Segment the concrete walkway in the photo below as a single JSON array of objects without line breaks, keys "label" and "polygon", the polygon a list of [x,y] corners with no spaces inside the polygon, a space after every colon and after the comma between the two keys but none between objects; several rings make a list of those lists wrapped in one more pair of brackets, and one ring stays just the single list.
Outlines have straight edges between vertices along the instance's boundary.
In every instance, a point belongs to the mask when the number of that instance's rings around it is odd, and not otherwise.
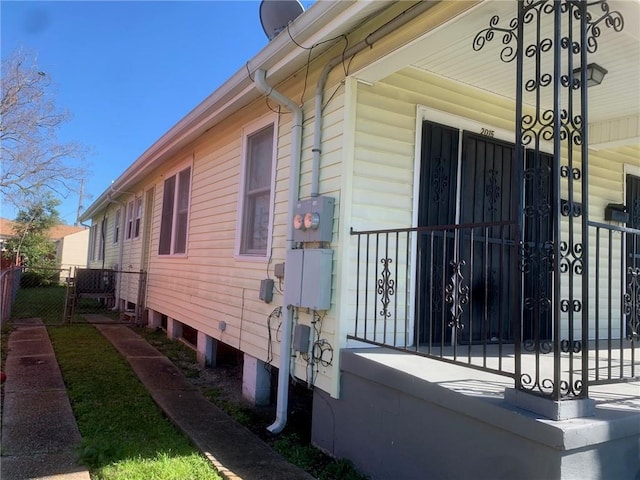
[{"label": "concrete walkway", "polygon": [[[81,440],[62,378],[46,328],[39,319],[15,320],[16,329],[10,335],[7,362],[1,445],[2,450],[0,480],[44,479],[51,480],[89,480],[89,472],[77,463],[77,448]],[[140,380],[163,411],[211,462],[226,480],[313,480],[312,476],[288,462],[247,429],[233,420],[204,397],[169,360],[128,327],[100,315],[86,315],[87,319],[104,335],[127,360]]]},{"label": "concrete walkway", "polygon": [[127,360],[138,377],[165,414],[183,433],[187,435],[198,449],[203,452],[225,479],[232,480],[313,480],[313,477],[298,467],[291,464],[243,426],[237,423],[208,400],[194,387],[188,381],[178,368],[145,340],[125,325],[112,323],[108,318],[98,315],[86,315],[87,319],[104,335]]},{"label": "concrete walkway", "polygon": [[5,384],[2,422],[0,479],[5,480],[17,480],[43,478],[61,480],[89,480],[89,474],[86,468],[78,465],[77,451],[81,438],[47,331],[40,319],[21,319],[14,322],[17,328],[10,334],[6,367],[7,380]]}]

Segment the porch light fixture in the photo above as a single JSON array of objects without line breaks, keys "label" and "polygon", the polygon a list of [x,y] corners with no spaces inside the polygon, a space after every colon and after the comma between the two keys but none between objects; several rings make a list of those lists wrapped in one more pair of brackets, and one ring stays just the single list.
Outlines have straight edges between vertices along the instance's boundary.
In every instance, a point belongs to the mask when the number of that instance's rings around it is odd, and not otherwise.
[{"label": "porch light fixture", "polygon": [[[604,78],[608,71],[599,65],[595,63],[591,63],[587,65],[587,87],[589,87],[601,84]],[[574,76],[580,76],[581,72],[581,68],[580,67],[573,70]]]}]

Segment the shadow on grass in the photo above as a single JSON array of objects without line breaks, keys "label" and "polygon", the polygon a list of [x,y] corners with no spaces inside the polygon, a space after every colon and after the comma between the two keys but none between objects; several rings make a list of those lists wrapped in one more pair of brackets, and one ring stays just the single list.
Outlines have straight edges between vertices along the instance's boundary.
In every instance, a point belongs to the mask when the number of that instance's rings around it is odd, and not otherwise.
[{"label": "shadow on grass", "polygon": [[91,470],[93,479],[133,479],[137,478],[178,479],[220,479],[216,472],[191,444],[162,413],[124,359],[102,335],[90,325],[74,325],[70,326],[50,326],[48,330],[64,379],[73,410],[83,439],[80,454],[82,462]]}]

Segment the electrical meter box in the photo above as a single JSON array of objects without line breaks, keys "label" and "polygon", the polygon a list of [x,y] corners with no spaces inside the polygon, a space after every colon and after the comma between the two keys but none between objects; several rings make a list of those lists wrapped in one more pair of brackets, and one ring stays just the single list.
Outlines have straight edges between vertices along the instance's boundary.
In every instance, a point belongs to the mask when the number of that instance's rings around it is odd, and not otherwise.
[{"label": "electrical meter box", "polygon": [[309,199],[299,201],[296,205],[292,221],[294,229],[293,237],[293,241],[298,243],[303,242],[331,242],[333,230],[333,220],[335,199],[324,196],[319,196]]},{"label": "electrical meter box", "polygon": [[332,261],[333,249],[296,249],[287,251],[286,258],[286,269],[284,298],[285,304],[315,310],[328,310],[330,307],[331,295]]}]

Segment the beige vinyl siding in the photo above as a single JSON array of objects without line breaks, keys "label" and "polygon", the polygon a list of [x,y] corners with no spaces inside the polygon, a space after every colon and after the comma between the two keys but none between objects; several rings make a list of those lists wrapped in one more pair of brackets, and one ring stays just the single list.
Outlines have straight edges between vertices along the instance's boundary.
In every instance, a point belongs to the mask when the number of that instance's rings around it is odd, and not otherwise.
[{"label": "beige vinyl siding", "polygon": [[[175,319],[262,360],[266,360],[268,346],[267,317],[280,300],[277,296],[269,306],[258,299],[260,279],[266,278],[267,262],[261,261],[253,262],[235,258],[236,226],[238,219],[239,186],[241,169],[241,154],[242,128],[254,118],[235,115],[202,136],[187,149],[177,155],[163,169],[156,172],[156,204],[153,227],[147,304],[149,308]],[[161,176],[168,173],[187,157],[193,158],[188,231],[187,256],[159,256],[157,243],[164,185]],[[269,115],[262,99],[251,111]],[[223,332],[217,328],[222,320],[228,325]]]},{"label": "beige vinyl siding", "polygon": [[[333,229],[333,240],[330,247],[334,249],[332,276],[332,307],[315,327],[321,327],[320,339],[328,342],[333,349],[333,365],[327,366],[316,363],[311,373],[307,368],[307,364],[298,354],[296,358],[294,371],[297,377],[307,381],[313,381],[314,385],[336,396],[337,392],[337,382],[339,378],[337,367],[340,342],[336,329],[336,308],[337,268],[340,245],[338,241],[342,179],[344,164],[344,97],[344,89],[342,85],[329,102],[329,97],[336,92],[337,85],[329,82],[325,91],[325,102],[322,135],[319,180],[319,194],[334,198],[335,202]],[[301,167],[301,198],[309,198],[311,191],[311,167],[313,139],[313,122],[309,121],[303,141],[303,161]],[[299,310],[299,323],[309,325],[313,331],[312,315],[304,309]],[[305,110],[305,118],[313,118],[313,102],[309,102]],[[318,336],[312,331],[312,340],[318,340]],[[284,215],[287,206],[285,201],[282,209]],[[283,215],[282,221],[292,221]],[[285,224],[283,223],[282,233],[284,239]],[[288,192],[283,192],[284,201]],[[287,156],[290,149],[287,145]]]},{"label": "beige vinyl siding", "polygon": [[[266,304],[258,299],[260,280],[273,276],[273,265],[285,261],[288,208],[292,115],[286,111],[277,116],[267,109],[264,99],[260,99],[210,130],[148,177],[154,181],[156,195],[147,296],[147,307],[189,325],[206,334],[262,360],[267,360],[270,336],[274,365],[279,364],[278,318],[272,320],[270,333],[266,319],[276,307],[282,305],[281,284],[276,280],[273,302]],[[242,166],[242,129],[262,115],[269,115],[276,122],[278,139],[274,203],[273,237],[270,261],[249,261],[235,256],[236,230],[239,214],[239,189]],[[187,255],[182,257],[159,256],[157,248],[163,191],[163,175],[168,175],[188,156],[193,158]],[[339,91],[325,107],[326,118],[323,133],[320,194],[333,196],[338,204],[342,176],[343,92]],[[308,198],[311,192],[311,167],[313,136],[313,122],[306,122],[303,131],[303,147],[300,186],[300,198]],[[321,367],[314,374],[315,385],[328,391],[333,391],[334,367]],[[331,310],[323,320],[321,337],[333,345],[337,355],[337,341],[334,335],[335,319]],[[297,78],[294,83],[277,87],[286,95],[300,98],[302,86]],[[294,373],[303,380],[307,380],[307,363],[298,357],[295,362]],[[311,325],[312,313],[300,311],[296,321]],[[313,117],[313,100],[305,104],[305,120]],[[220,321],[227,323],[223,332],[218,327]],[[330,85],[327,90],[334,91],[337,85]]]},{"label": "beige vinyl siding", "polygon": [[[95,216],[92,220],[92,225],[95,225],[95,234],[98,238],[104,234],[104,259],[100,258],[98,251],[100,243],[99,238],[95,241],[95,250],[92,258],[89,258],[87,265],[90,268],[111,268],[113,264],[117,261],[117,252],[114,252],[112,238],[113,240],[113,231],[115,216],[115,209],[110,205],[105,212],[101,212],[101,214]],[[106,212],[106,217],[107,223],[105,232],[102,232],[102,222],[105,217]],[[90,237],[90,241],[94,241],[94,239]],[[90,245],[89,252],[92,251],[91,246]]]},{"label": "beige vinyl siding", "polygon": [[76,268],[86,268],[89,242],[89,228],[85,230],[68,235],[60,239],[57,246],[57,258],[59,262],[59,268],[65,270],[61,272],[61,281],[66,281],[71,271],[71,277]]},{"label": "beige vinyl siding", "polygon": [[[640,145],[633,145],[606,150],[590,151],[589,156],[590,162],[589,173],[590,177],[589,186],[589,218],[593,221],[603,223],[611,223],[604,220],[604,210],[606,205],[610,203],[625,203],[625,166],[640,169]],[[623,272],[623,255],[621,237],[618,232],[613,235],[612,245],[608,245],[607,234],[604,230],[601,235],[600,267],[601,271],[600,275],[601,283],[607,282],[607,268],[611,266],[611,275],[614,282],[619,282]],[[620,336],[619,321],[621,314],[621,308],[620,299],[623,293],[619,288],[614,288],[610,306],[607,291],[601,291],[599,297],[599,308],[600,318],[599,331],[601,338],[608,335],[606,321],[608,317],[608,310],[611,306],[614,323],[613,333]],[[596,237],[595,228],[590,230],[591,259],[590,264],[590,277],[595,279],[596,271],[595,257]],[[590,284],[590,303],[589,307],[592,330],[596,309],[596,302],[595,281]],[[608,257],[609,249],[613,260],[609,266]],[[615,225],[621,224],[610,222]]]},{"label": "beige vinyl siding", "polygon": [[[101,212],[92,219],[93,224],[97,226],[97,234],[101,235],[100,226],[105,214],[107,218],[107,228],[105,232],[105,251],[104,260],[97,260],[97,253],[94,260],[89,262],[89,268],[104,268],[115,269],[121,272],[130,272],[117,274],[116,293],[117,300],[136,304],[138,302],[139,272],[142,267],[143,234],[144,230],[144,211],[147,207],[144,203],[143,189],[136,189],[137,194],[121,194]],[[140,226],[140,237],[126,239],[126,210],[129,202],[143,195],[143,213]],[[121,216],[120,235],[117,243],[113,243],[116,214],[117,209],[121,209]]]}]

